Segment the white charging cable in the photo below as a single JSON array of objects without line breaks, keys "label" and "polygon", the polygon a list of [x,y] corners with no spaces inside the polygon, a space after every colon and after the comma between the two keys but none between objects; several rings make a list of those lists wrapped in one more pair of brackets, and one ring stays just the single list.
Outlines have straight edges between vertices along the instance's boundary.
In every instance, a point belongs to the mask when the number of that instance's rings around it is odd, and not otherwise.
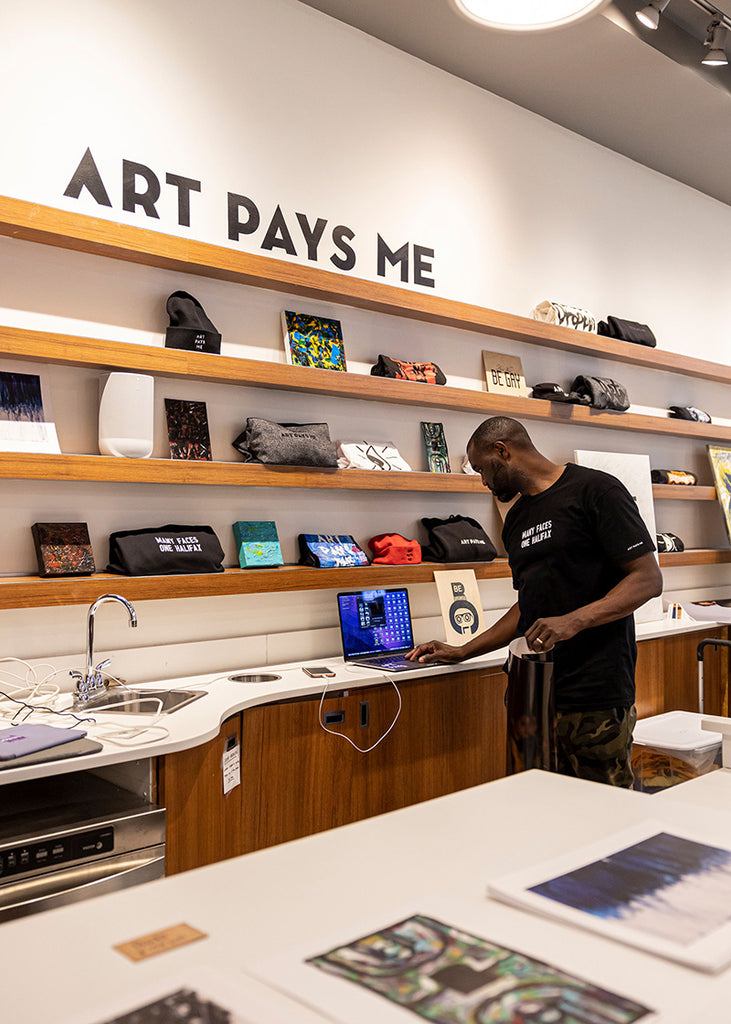
[{"label": "white charging cable", "polygon": [[[373,671],[390,682],[396,692],[398,700],[398,706],[392,722],[381,736],[370,746],[366,748],[361,747],[345,734],[328,728],[323,722],[323,703],[329,687],[328,679],[326,678],[319,704],[318,717],[318,722],[323,731],[346,741],[357,751],[364,754],[373,750],[387,737],[394,727],[401,713],[403,701],[399,688],[389,674],[381,670],[368,667],[367,671]],[[358,667],[344,666],[346,672],[355,673],[362,675],[365,667]]]}]

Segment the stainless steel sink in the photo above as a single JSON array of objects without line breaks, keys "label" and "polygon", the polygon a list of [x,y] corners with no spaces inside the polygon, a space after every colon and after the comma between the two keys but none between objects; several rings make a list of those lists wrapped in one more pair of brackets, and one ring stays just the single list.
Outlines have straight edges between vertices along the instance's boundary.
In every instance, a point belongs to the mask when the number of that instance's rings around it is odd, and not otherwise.
[{"label": "stainless steel sink", "polygon": [[92,714],[98,709],[99,713],[114,712],[125,714],[138,714],[153,715],[161,712],[170,714],[206,695],[204,691],[165,689],[147,689],[143,690],[123,690],[108,692],[89,705],[85,710]]},{"label": "stainless steel sink", "polygon": [[228,677],[229,681],[241,683],[265,683],[272,682],[282,679],[281,675],[270,673],[239,673]]}]

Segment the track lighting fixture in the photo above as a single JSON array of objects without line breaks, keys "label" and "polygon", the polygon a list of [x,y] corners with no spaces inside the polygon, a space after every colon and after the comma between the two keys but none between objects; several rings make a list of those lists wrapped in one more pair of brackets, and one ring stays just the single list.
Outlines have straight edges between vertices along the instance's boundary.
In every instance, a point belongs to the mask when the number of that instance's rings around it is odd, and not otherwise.
[{"label": "track lighting fixture", "polygon": [[659,17],[668,5],[669,0],[653,0],[648,5],[636,11],[636,17],[643,26],[649,29],[656,30],[659,25]]},{"label": "track lighting fixture", "polygon": [[582,19],[596,13],[608,4],[609,0],[521,0],[520,4],[512,0],[453,0],[460,12],[471,19],[491,28],[509,31],[532,31],[560,27]]},{"label": "track lighting fixture", "polygon": [[727,30],[726,26],[719,20],[714,20],[709,26],[707,36],[704,45],[708,47],[708,51],[702,60],[702,65],[714,67],[723,66],[728,65],[728,59],[725,52],[725,45]]}]

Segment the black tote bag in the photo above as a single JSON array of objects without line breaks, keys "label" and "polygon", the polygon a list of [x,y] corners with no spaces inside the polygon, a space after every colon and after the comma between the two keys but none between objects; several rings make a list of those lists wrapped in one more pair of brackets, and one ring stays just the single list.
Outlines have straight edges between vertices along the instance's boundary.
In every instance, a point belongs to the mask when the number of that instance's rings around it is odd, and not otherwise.
[{"label": "black tote bag", "polygon": [[223,572],[224,553],[216,534],[210,526],[194,526],[170,524],[158,527],[116,532],[110,535],[110,546],[108,572],[129,576],[197,574]]}]

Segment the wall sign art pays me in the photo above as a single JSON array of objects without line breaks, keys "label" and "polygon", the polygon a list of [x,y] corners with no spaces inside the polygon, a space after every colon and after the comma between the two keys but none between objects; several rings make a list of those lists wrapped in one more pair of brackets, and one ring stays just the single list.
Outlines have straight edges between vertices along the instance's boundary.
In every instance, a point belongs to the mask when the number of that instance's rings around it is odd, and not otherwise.
[{"label": "wall sign art pays me", "polygon": [[[300,212],[285,214],[279,204],[271,211],[262,209],[251,197],[229,191],[225,199],[229,242],[239,242],[242,236],[257,235],[259,249],[268,252],[278,251],[314,262],[329,261],[338,271],[351,272],[358,263],[356,233],[345,224],[331,225],[326,218],[309,216]],[[195,205],[194,196],[203,191],[202,180],[166,172],[163,178],[145,164],[123,159],[121,189],[123,211],[160,220],[157,205],[164,187],[174,189],[177,194],[178,226],[191,227],[191,210]],[[379,232],[376,247],[376,275],[386,278],[388,266],[401,282],[429,288],[435,288],[433,273],[434,249],[408,241],[392,247]],[[114,207],[91,150],[87,148],[63,193],[67,198],[80,199],[83,192],[92,197],[99,206]]]}]

